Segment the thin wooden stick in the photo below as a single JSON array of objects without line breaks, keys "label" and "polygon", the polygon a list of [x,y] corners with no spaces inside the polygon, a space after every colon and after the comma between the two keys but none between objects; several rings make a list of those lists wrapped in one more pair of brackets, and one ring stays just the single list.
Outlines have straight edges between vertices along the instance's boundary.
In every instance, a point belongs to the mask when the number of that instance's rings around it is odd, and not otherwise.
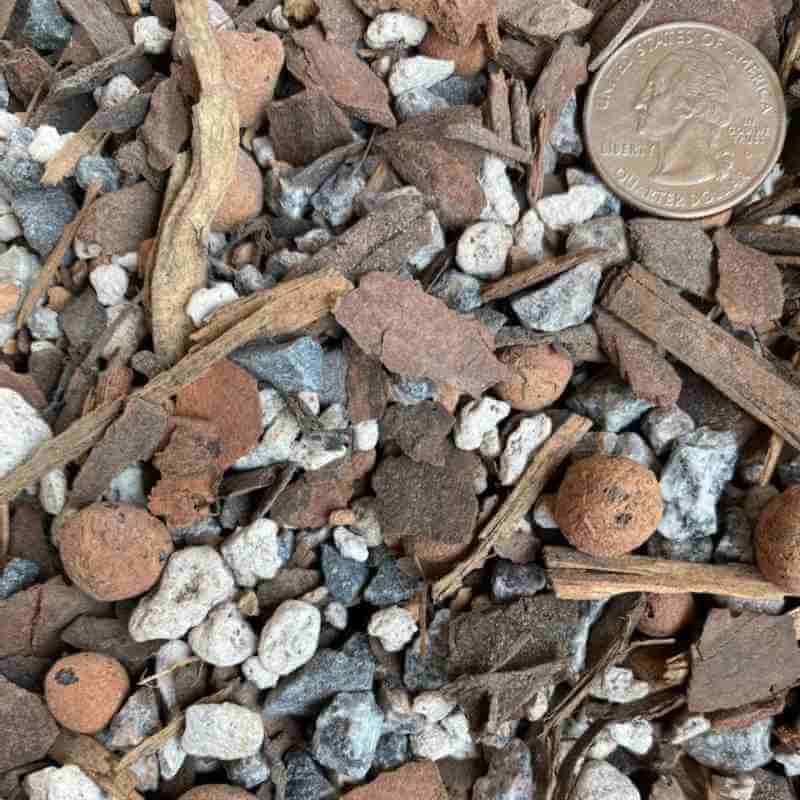
[{"label": "thin wooden stick", "polygon": [[[770,438],[768,449],[760,475],[758,485],[763,486],[768,485],[771,481],[783,450],[784,442],[783,437],[772,431]],[[800,368],[800,351],[796,351],[792,359],[792,367],[794,371]]]},{"label": "thin wooden stick", "polygon": [[500,279],[486,284],[482,287],[480,295],[482,304],[506,297],[552,278],[581,264],[588,260],[604,255],[607,251],[601,248],[587,248],[576,252],[547,259]]},{"label": "thin wooden stick", "polygon": [[592,425],[591,420],[573,413],[536,453],[515,487],[481,532],[479,545],[467,558],[432,586],[432,597],[434,602],[439,602],[453,594],[462,586],[464,578],[471,572],[481,567],[492,554],[496,542],[504,536],[514,533],[524,516],[534,504],[546,485],[569,454]]},{"label": "thin wooden stick", "polygon": [[186,659],[176,662],[169,667],[161,671],[140,680],[138,684],[140,686],[144,686],[158,680],[159,678],[169,674],[176,670],[201,660],[198,656],[193,656]]},{"label": "thin wooden stick", "polygon": [[[245,343],[263,335],[292,332],[306,327],[332,311],[338,299],[354,287],[337,270],[323,270],[280,284],[259,308],[215,339],[187,355],[172,368],[161,373],[140,390],[131,394],[127,400],[138,397],[158,403],[164,401],[195,380],[211,366]],[[38,448],[28,460],[0,479],[0,503],[10,501],[18,491],[40,479],[50,471],[80,457],[98,441],[109,424],[121,411],[124,401],[119,399],[102,406],[74,423],[63,433]]]},{"label": "thin wooden stick", "polygon": [[634,592],[647,592],[661,594],[676,594],[685,593],[714,594],[753,599],[783,599],[785,592],[762,576],[756,567],[745,564],[704,564],[630,555],[607,558],[596,558],[567,547],[547,546],[544,550],[544,558],[548,577],[558,598],[575,600],[607,598],[619,594]]},{"label": "thin wooden stick", "polygon": [[43,267],[31,289],[28,293],[17,315],[16,323],[18,331],[24,326],[39,300],[45,296],[63,260],[65,253],[71,245],[80,226],[96,198],[101,184],[92,182],[88,188],[85,195],[82,207],[72,221],[65,226],[59,239],[55,246],[48,256]]},{"label": "thin wooden stick", "polygon": [[595,57],[588,65],[588,71],[593,72],[600,68],[611,56],[650,10],[656,0],[643,0],[621,27],[612,39]]}]

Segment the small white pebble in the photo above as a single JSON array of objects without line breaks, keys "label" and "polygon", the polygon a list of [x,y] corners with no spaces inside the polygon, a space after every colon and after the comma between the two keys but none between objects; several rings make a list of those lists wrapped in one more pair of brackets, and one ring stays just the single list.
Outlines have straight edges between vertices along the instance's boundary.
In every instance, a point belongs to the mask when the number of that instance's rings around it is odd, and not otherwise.
[{"label": "small white pebble", "polygon": [[60,328],[58,322],[58,313],[51,308],[37,307],[29,318],[27,324],[30,332],[34,339],[41,340],[54,340],[59,338],[61,334]]},{"label": "small white pebble", "polygon": [[67,480],[63,469],[53,469],[42,478],[39,489],[39,499],[43,509],[49,514],[56,516],[61,513],[66,503],[67,487]]},{"label": "small white pebble", "polygon": [[297,398],[303,405],[308,412],[313,415],[318,416],[320,412],[320,398],[318,393],[311,391],[302,391],[297,393]]},{"label": "small white pebble", "polygon": [[253,138],[252,146],[253,154],[260,167],[265,168],[275,161],[275,155],[273,146],[269,137],[265,136]]},{"label": "small white pebble", "polygon": [[208,318],[218,309],[238,299],[238,295],[232,285],[227,283],[221,283],[211,288],[202,288],[195,291],[192,295],[186,307],[186,312],[197,328],[201,327]]},{"label": "small white pebble", "polygon": [[255,587],[260,580],[268,580],[275,577],[282,565],[279,553],[278,526],[273,520],[261,518],[238,530],[224,541],[220,549],[223,558],[234,574],[238,585],[244,587]]},{"label": "small white pebble", "polygon": [[431,58],[424,56],[416,56],[408,58],[402,58],[398,60],[389,75],[388,82],[389,89],[394,96],[402,94],[412,89],[428,88],[448,78],[454,71],[454,61],[448,60]]},{"label": "small white pebble", "polygon": [[89,280],[97,295],[98,301],[105,306],[113,306],[123,301],[128,288],[129,277],[127,272],[119,265],[112,263],[96,267],[89,275]]},{"label": "small white pebble", "polygon": [[412,709],[415,713],[423,714],[430,722],[439,722],[450,714],[456,706],[455,703],[447,699],[439,691],[424,691],[413,700]]},{"label": "small white pebble", "polygon": [[94,242],[88,242],[76,237],[73,243],[73,248],[78,259],[85,260],[90,260],[99,256],[102,252],[102,247],[98,244]]},{"label": "small white pebble", "polygon": [[290,28],[290,24],[281,5],[279,3],[270,13],[268,19],[270,26],[275,30],[281,32],[287,32]]},{"label": "small white pebble", "polygon": [[242,665],[242,672],[246,679],[255,684],[258,688],[262,690],[274,687],[277,683],[280,676],[265,669],[258,656],[252,656],[245,661]]},{"label": "small white pebble", "polygon": [[332,601],[325,608],[323,614],[325,621],[337,630],[346,630],[348,619],[348,612],[346,607],[341,603],[337,601]]},{"label": "small white pebble", "polygon": [[6,140],[11,131],[22,126],[22,124],[16,115],[7,111],[0,110],[0,140]]},{"label": "small white pebble", "polygon": [[378,420],[367,420],[353,425],[353,446],[356,451],[369,451],[374,449],[378,442],[380,433]]},{"label": "small white pebble", "polygon": [[317,649],[322,620],[320,612],[314,605],[299,600],[286,600],[279,606],[263,628],[259,645],[258,654],[262,664],[266,670],[282,676],[289,674],[300,667],[312,658]]},{"label": "small white pebble", "polygon": [[466,404],[459,414],[454,433],[454,440],[457,448],[464,450],[475,450],[480,447],[484,435],[493,428],[503,419],[508,416],[512,408],[508,403],[486,396],[477,401],[473,400]]},{"label": "small white pebble", "polygon": [[481,456],[490,460],[498,457],[501,453],[503,448],[500,433],[498,428],[494,427],[485,433],[481,439],[480,452]]},{"label": "small white pebble", "polygon": [[397,11],[380,14],[369,24],[365,36],[365,41],[368,47],[375,49],[382,49],[397,45],[404,47],[417,47],[425,37],[428,27],[427,22],[409,14]]},{"label": "small white pebble", "polygon": [[498,279],[505,273],[507,255],[513,243],[512,231],[500,222],[477,222],[466,228],[459,238],[456,251],[456,262],[461,271],[480,279]]},{"label": "small white pebble", "polygon": [[138,93],[138,87],[127,75],[121,74],[115,76],[103,87],[98,90],[99,94],[99,100],[98,104],[101,109],[109,109],[121,105],[125,103]]},{"label": "small white pebble", "polygon": [[586,761],[582,768],[572,796],[576,800],[639,800],[641,796],[634,783],[624,774],[607,762],[591,759]]},{"label": "small white pebble", "polygon": [[135,22],[133,32],[134,44],[144,44],[144,52],[148,54],[162,54],[168,52],[173,36],[173,31],[163,26],[157,16],[142,16]]},{"label": "small white pebble", "polygon": [[56,155],[63,145],[62,138],[56,128],[48,125],[42,125],[36,131],[33,139],[28,147],[28,153],[32,159],[42,164],[46,163]]},{"label": "small white pebble", "polygon": [[10,211],[6,212],[0,212],[0,242],[7,243],[23,235],[22,229],[15,215]]},{"label": "small white pebble", "polygon": [[379,639],[386,652],[397,652],[403,649],[411,640],[418,629],[416,622],[412,614],[405,609],[398,606],[394,606],[377,611],[373,614],[368,625],[368,634]]},{"label": "small white pebble", "polygon": [[634,673],[629,668],[610,666],[602,673],[596,676],[591,686],[590,693],[592,697],[614,703],[626,703],[645,698],[650,692],[650,687],[647,682],[638,680],[634,677]]},{"label": "small white pebble", "polygon": [[365,562],[368,558],[369,554],[366,540],[361,536],[351,531],[345,527],[338,527],[334,529],[333,536],[336,546],[342,556],[358,562]]},{"label": "small white pebble", "polygon": [[552,421],[546,414],[542,413],[534,416],[522,419],[514,431],[508,436],[505,448],[500,458],[499,469],[499,477],[502,485],[507,486],[514,485],[523,473],[533,455],[549,437],[552,430]]},{"label": "small white pebble", "polygon": [[608,732],[617,744],[630,752],[640,755],[646,754],[653,747],[654,735],[652,722],[643,719],[636,719],[628,721],[612,723],[608,726]]}]

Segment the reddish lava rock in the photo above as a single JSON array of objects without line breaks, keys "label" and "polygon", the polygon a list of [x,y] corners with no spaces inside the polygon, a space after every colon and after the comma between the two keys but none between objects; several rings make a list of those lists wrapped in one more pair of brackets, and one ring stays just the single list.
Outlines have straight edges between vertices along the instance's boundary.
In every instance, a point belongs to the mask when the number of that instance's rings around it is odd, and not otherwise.
[{"label": "reddish lava rock", "polygon": [[66,573],[83,592],[100,601],[116,601],[135,597],[149,590],[158,580],[169,556],[174,551],[172,539],[163,523],[143,509],[129,505],[115,505],[108,503],[94,503],[69,517],[59,531],[59,548]]},{"label": "reddish lava rock", "polygon": [[255,796],[241,788],[235,786],[224,784],[209,784],[196,787],[186,792],[180,796],[179,800],[255,800]]},{"label": "reddish lava rock", "polygon": [[121,663],[115,659],[98,653],[84,652],[59,659],[51,668],[45,680],[45,697],[48,707],[55,718],[64,728],[80,733],[93,734],[105,727],[122,704],[128,693],[130,685],[128,675]]},{"label": "reddish lava rock", "polygon": [[672,637],[692,622],[695,611],[695,605],[694,596],[689,593],[683,594],[647,594],[647,606],[638,626],[639,631],[649,636],[656,637]]},{"label": "reddish lava rock", "polygon": [[219,469],[224,470],[258,444],[263,428],[257,381],[247,371],[227,359],[223,359],[207,370],[201,377],[181,390],[176,396],[176,413],[181,416],[193,417],[211,421],[217,426],[220,436],[222,447],[218,460]]},{"label": "reddish lava rock", "polygon": [[498,397],[511,404],[514,409],[526,411],[538,411],[554,403],[564,391],[573,373],[573,364],[571,359],[555,350],[551,345],[547,344],[539,346],[516,346],[503,350],[498,357],[500,362],[511,368],[516,375],[513,380],[501,382],[495,388]]},{"label": "reddish lava rock", "polygon": [[344,795],[343,800],[399,800],[399,798],[407,798],[415,800],[447,800],[448,794],[436,764],[431,761],[412,761],[395,770],[382,773],[369,783],[351,790]]},{"label": "reddish lava rock", "polygon": [[794,486],[774,498],[768,503],[759,516],[754,538],[754,546],[757,565],[766,578],[787,591],[793,593],[800,591],[800,486]]},{"label": "reddish lava rock", "polygon": [[263,177],[257,164],[251,155],[240,148],[234,177],[220,205],[212,222],[212,229],[216,231],[225,231],[230,230],[252,219],[261,212],[263,204]]},{"label": "reddish lava rock", "polygon": [[480,34],[474,38],[469,45],[463,46],[453,43],[431,28],[422,42],[419,49],[423,55],[433,58],[453,61],[456,73],[465,77],[470,77],[481,71],[487,63],[487,44],[484,36]]},{"label": "reddish lava rock", "polygon": [[224,74],[233,91],[238,106],[240,127],[249,127],[260,124],[264,120],[267,105],[272,99],[278,78],[284,63],[284,49],[281,39],[274,33],[260,30],[250,33],[231,31],[217,31],[217,37],[222,53]]},{"label": "reddish lava rock", "polygon": [[626,458],[595,455],[579,460],[570,466],[560,487],[556,501],[555,518],[565,538],[578,550],[596,556],[607,557],[632,552],[652,535],[661,519],[663,506],[658,480],[652,471],[635,461]]}]

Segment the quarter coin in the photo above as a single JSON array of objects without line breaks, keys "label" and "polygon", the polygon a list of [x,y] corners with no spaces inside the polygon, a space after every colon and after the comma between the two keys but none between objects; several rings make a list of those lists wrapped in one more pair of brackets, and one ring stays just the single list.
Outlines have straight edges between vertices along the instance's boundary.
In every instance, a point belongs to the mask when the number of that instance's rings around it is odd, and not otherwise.
[{"label": "quarter coin", "polygon": [[786,131],[786,113],[780,81],[765,57],[749,42],[717,26],[688,22],[661,25],[633,36],[620,47],[596,74],[586,100],[584,122],[588,152],[597,170],[607,185],[627,202],[653,214],[673,218],[694,218],[712,215],[733,206],[757,189],[780,155]]}]

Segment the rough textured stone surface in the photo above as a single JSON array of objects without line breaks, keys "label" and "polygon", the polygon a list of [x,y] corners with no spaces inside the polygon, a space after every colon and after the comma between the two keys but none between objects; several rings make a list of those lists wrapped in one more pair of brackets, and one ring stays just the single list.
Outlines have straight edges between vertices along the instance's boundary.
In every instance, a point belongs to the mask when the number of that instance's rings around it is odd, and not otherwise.
[{"label": "rough textured stone surface", "polygon": [[266,670],[281,675],[286,675],[296,670],[311,659],[317,648],[321,625],[321,614],[316,607],[307,602],[295,600],[287,600],[278,607],[262,630],[257,654]]},{"label": "rough textured stone surface", "polygon": [[40,697],[0,677],[0,772],[12,769],[43,758],[58,735],[59,729],[51,714]]},{"label": "rough textured stone surface", "polygon": [[310,660],[293,674],[280,682],[267,696],[263,709],[266,718],[288,715],[299,716],[311,716],[317,713],[325,700],[341,692],[369,691],[372,687],[375,665],[371,658],[355,653],[351,655],[330,649],[324,649],[317,652]]},{"label": "rough textured stone surface", "polygon": [[214,606],[232,597],[235,589],[233,576],[218,553],[209,546],[193,546],[175,553],[165,568],[159,588],[141,600],[132,614],[129,627],[132,637],[138,642],[160,638],[180,638],[191,628],[201,623]]},{"label": "rough textured stone surface", "polygon": [[40,568],[38,562],[20,558],[11,558],[5,565],[0,573],[0,600],[4,600],[34,584],[40,573]]},{"label": "rough textured stone surface", "polygon": [[543,589],[546,584],[546,578],[544,570],[536,564],[515,564],[504,559],[497,559],[494,566],[492,580],[492,594],[499,603],[514,600],[524,596],[532,596]]},{"label": "rough textured stone surface", "polygon": [[413,692],[439,689],[447,682],[448,672],[448,626],[450,619],[449,609],[442,609],[437,612],[427,630],[427,648],[424,656],[421,655],[421,644],[419,636],[405,652],[403,681],[407,689]]},{"label": "rough textured stone surface", "polygon": [[363,786],[352,789],[344,795],[343,800],[395,800],[402,797],[413,798],[417,800],[444,800],[448,795],[437,766],[430,761],[414,761],[393,771],[381,774],[372,781]]},{"label": "rough textured stone surface", "polygon": [[599,264],[593,261],[589,261],[560,276],[544,288],[522,293],[511,301],[511,306],[524,326],[530,329],[550,332],[559,331],[586,321],[591,314],[595,296],[602,277],[602,272]]},{"label": "rough textured stone surface", "polygon": [[353,604],[369,578],[369,570],[366,564],[343,556],[335,547],[323,544],[322,549],[322,569],[325,580],[325,584],[333,598],[346,605]]},{"label": "rough textured stone surface", "polygon": [[410,599],[419,592],[423,585],[422,578],[412,573],[403,571],[393,556],[387,555],[380,563],[377,571],[365,589],[363,597],[366,602],[378,606],[388,606],[403,602]]},{"label": "rough textured stone surface", "polygon": [[273,345],[268,343],[254,342],[236,351],[232,357],[234,361],[249,371],[259,380],[267,381],[278,389],[286,393],[293,393],[301,391],[322,391],[322,377],[323,351],[316,339],[305,336],[293,340],[286,344]]},{"label": "rough textured stone surface", "polygon": [[383,716],[370,691],[338,694],[318,717],[312,745],[312,753],[320,763],[341,775],[360,780],[366,775],[374,757],[383,724]]},{"label": "rough textured stone surface", "polygon": [[66,225],[71,221],[78,211],[76,203],[66,191],[60,188],[41,188],[16,194],[12,203],[13,210],[23,229],[26,240],[33,249],[43,257],[49,255]]},{"label": "rough textured stone surface", "polygon": [[716,507],[728,481],[732,479],[738,454],[738,450],[734,433],[700,428],[682,436],[677,440],[662,472],[660,484],[665,504],[664,514],[658,529],[661,534],[668,538],[681,540],[694,537],[709,536],[717,532],[717,514]]},{"label": "rough textured stone surface", "polygon": [[22,396],[12,389],[0,388],[0,476],[7,474],[30,456],[34,450],[52,437],[50,428],[40,415],[38,411],[26,402]]},{"label": "rough textured stone surface", "polygon": [[278,527],[271,519],[261,519],[241,528],[227,538],[221,547],[222,556],[234,574],[237,584],[244,587],[254,587],[261,580],[274,578],[283,563],[279,552]]},{"label": "rough textured stone surface", "polygon": [[118,749],[134,747],[161,728],[158,701],[155,689],[145,685],[132,694],[113,718],[108,730],[107,746],[113,749]]},{"label": "rough textured stone surface", "polygon": [[624,774],[607,762],[595,760],[588,760],[582,768],[575,787],[574,794],[575,800],[604,800],[604,798],[614,798],[614,800],[640,800],[640,794],[634,783]]},{"label": "rough textured stone surface", "polygon": [[691,432],[695,429],[695,424],[691,417],[684,411],[676,406],[666,408],[656,408],[646,414],[642,421],[642,430],[651,446],[658,456],[668,451],[673,442],[681,436]]},{"label": "rough textured stone surface", "polygon": [[257,641],[255,633],[234,602],[228,601],[215,607],[201,624],[193,629],[189,634],[188,641],[194,652],[205,662],[222,667],[233,666],[243,662],[255,653]]},{"label": "rough textured stone surface", "polygon": [[306,751],[290,751],[284,758],[287,776],[285,795],[285,800],[308,800],[312,798],[316,800],[332,800],[339,794],[333,785],[328,781],[320,768]]},{"label": "rough textured stone surface", "polygon": [[218,758],[224,760],[244,758],[252,755],[260,749],[264,736],[264,728],[259,714],[251,710],[229,702],[216,704],[196,704],[186,709],[185,728],[181,741],[181,745],[186,753],[194,756]]},{"label": "rough textured stone surface", "polygon": [[456,262],[463,271],[474,277],[484,279],[496,279],[501,277],[505,271],[507,254],[513,243],[513,235],[506,226],[498,222],[489,221],[476,223],[468,227],[459,238],[456,253]]},{"label": "rough textured stone surface", "polygon": [[391,71],[388,80],[389,89],[393,95],[397,96],[414,89],[428,88],[444,80],[454,73],[454,61],[436,59],[425,56],[414,56],[412,57],[399,59]]},{"label": "rough textured stone surface", "polygon": [[604,431],[617,432],[627,427],[653,407],[651,403],[636,398],[630,386],[610,371],[602,373],[592,380],[582,385],[567,402],[568,406],[579,413],[589,417]]},{"label": "rough textured stone surface", "polygon": [[472,796],[473,800],[527,800],[532,797],[535,789],[531,751],[527,744],[518,739],[513,739],[505,747],[494,752],[491,758],[488,774],[476,782]]},{"label": "rough textured stone surface", "polygon": [[717,731],[712,730],[688,740],[683,745],[684,750],[695,760],[720,772],[728,774],[735,774],[752,770],[763,766],[772,760],[773,754],[770,745],[770,737],[772,729],[772,719],[759,720],[746,728]]}]

